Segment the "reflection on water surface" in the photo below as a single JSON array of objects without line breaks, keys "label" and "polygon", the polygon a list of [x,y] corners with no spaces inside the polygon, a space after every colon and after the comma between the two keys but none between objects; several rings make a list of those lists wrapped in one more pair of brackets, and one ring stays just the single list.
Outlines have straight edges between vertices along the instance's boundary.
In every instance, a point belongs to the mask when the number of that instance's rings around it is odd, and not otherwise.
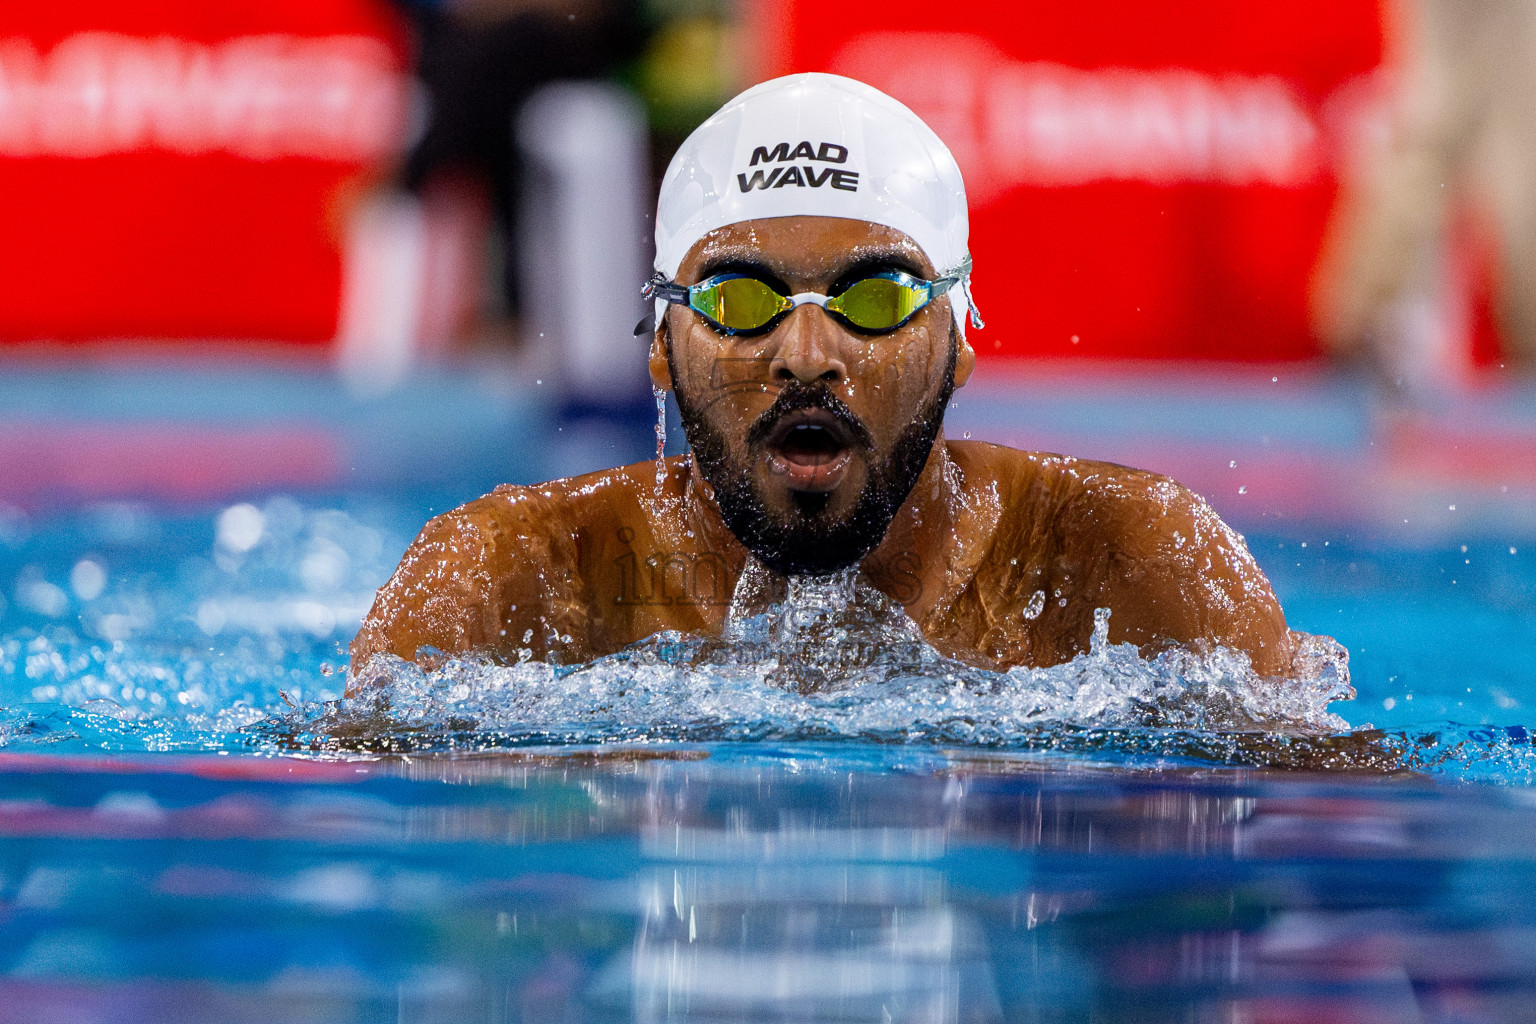
[{"label": "reflection on water surface", "polygon": [[1519,790],[1449,788],[1400,780],[1177,770],[1135,772],[1058,759],[842,747],[720,745],[625,752],[529,752],[357,762],[225,758],[81,760],[8,755],[0,779],[1,1019],[271,1021],[1187,1021],[1523,1020],[1536,982],[1536,917],[1522,897],[1536,881],[1536,810]]}]

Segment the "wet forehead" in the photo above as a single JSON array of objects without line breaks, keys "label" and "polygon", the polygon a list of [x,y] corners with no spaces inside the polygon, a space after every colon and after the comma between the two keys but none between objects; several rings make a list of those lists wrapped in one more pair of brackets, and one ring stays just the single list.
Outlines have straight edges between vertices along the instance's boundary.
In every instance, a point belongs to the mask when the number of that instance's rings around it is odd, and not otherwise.
[{"label": "wet forehead", "polygon": [[821,217],[785,217],[743,222],[716,229],[693,246],[679,268],[678,279],[689,283],[698,280],[708,268],[728,263],[748,263],[760,265],[790,283],[827,284],[856,263],[883,259],[909,266],[927,278],[936,272],[924,252],[911,237],[896,229],[863,221]]}]

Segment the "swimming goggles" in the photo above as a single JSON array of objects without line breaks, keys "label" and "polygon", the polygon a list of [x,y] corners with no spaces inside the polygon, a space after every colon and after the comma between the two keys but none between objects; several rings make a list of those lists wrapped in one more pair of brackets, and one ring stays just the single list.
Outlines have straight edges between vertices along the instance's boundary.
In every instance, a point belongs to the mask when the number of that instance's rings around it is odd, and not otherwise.
[{"label": "swimming goggles", "polygon": [[885,334],[899,329],[930,302],[965,280],[971,267],[968,259],[961,267],[931,282],[897,270],[880,271],[856,280],[833,295],[811,292],[785,295],[758,278],[738,273],[721,273],[688,287],[668,280],[658,273],[643,288],[644,296],[689,307],[723,334],[748,336],[770,332],[791,310],[806,303],[820,306],[838,320],[865,334]]}]

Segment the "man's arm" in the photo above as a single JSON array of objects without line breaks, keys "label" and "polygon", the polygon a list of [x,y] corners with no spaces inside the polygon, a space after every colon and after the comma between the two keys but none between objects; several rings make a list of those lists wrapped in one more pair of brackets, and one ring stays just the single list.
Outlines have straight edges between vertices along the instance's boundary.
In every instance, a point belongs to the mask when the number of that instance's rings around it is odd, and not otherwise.
[{"label": "man's arm", "polygon": [[1149,473],[1118,471],[1093,479],[1074,503],[1080,536],[1097,538],[1097,550],[1086,554],[1098,580],[1093,605],[1111,608],[1110,640],[1134,643],[1148,656],[1177,645],[1199,650],[1217,645],[1248,653],[1256,671],[1266,676],[1289,675],[1294,649],[1282,610],[1267,580],[1240,537],[1225,524],[1203,499],[1171,480]]},{"label": "man's arm", "polygon": [[412,661],[424,646],[449,654],[479,653],[500,661],[518,661],[524,651],[539,659],[554,651],[564,660],[585,657],[587,617],[576,567],[575,542],[552,498],[528,488],[501,487],[491,494],[431,520],[406,552],[392,577],[380,591],[351,648],[352,690],[366,683],[360,675],[371,657],[384,652]]}]

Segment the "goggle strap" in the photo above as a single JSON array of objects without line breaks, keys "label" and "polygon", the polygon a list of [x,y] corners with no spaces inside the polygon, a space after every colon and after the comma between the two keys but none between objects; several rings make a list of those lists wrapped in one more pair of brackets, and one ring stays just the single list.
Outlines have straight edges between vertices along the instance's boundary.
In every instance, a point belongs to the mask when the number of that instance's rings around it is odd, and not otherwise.
[{"label": "goggle strap", "polygon": [[685,305],[689,305],[691,298],[691,288],[670,282],[657,282],[653,289],[651,297],[662,299],[670,303]]}]

